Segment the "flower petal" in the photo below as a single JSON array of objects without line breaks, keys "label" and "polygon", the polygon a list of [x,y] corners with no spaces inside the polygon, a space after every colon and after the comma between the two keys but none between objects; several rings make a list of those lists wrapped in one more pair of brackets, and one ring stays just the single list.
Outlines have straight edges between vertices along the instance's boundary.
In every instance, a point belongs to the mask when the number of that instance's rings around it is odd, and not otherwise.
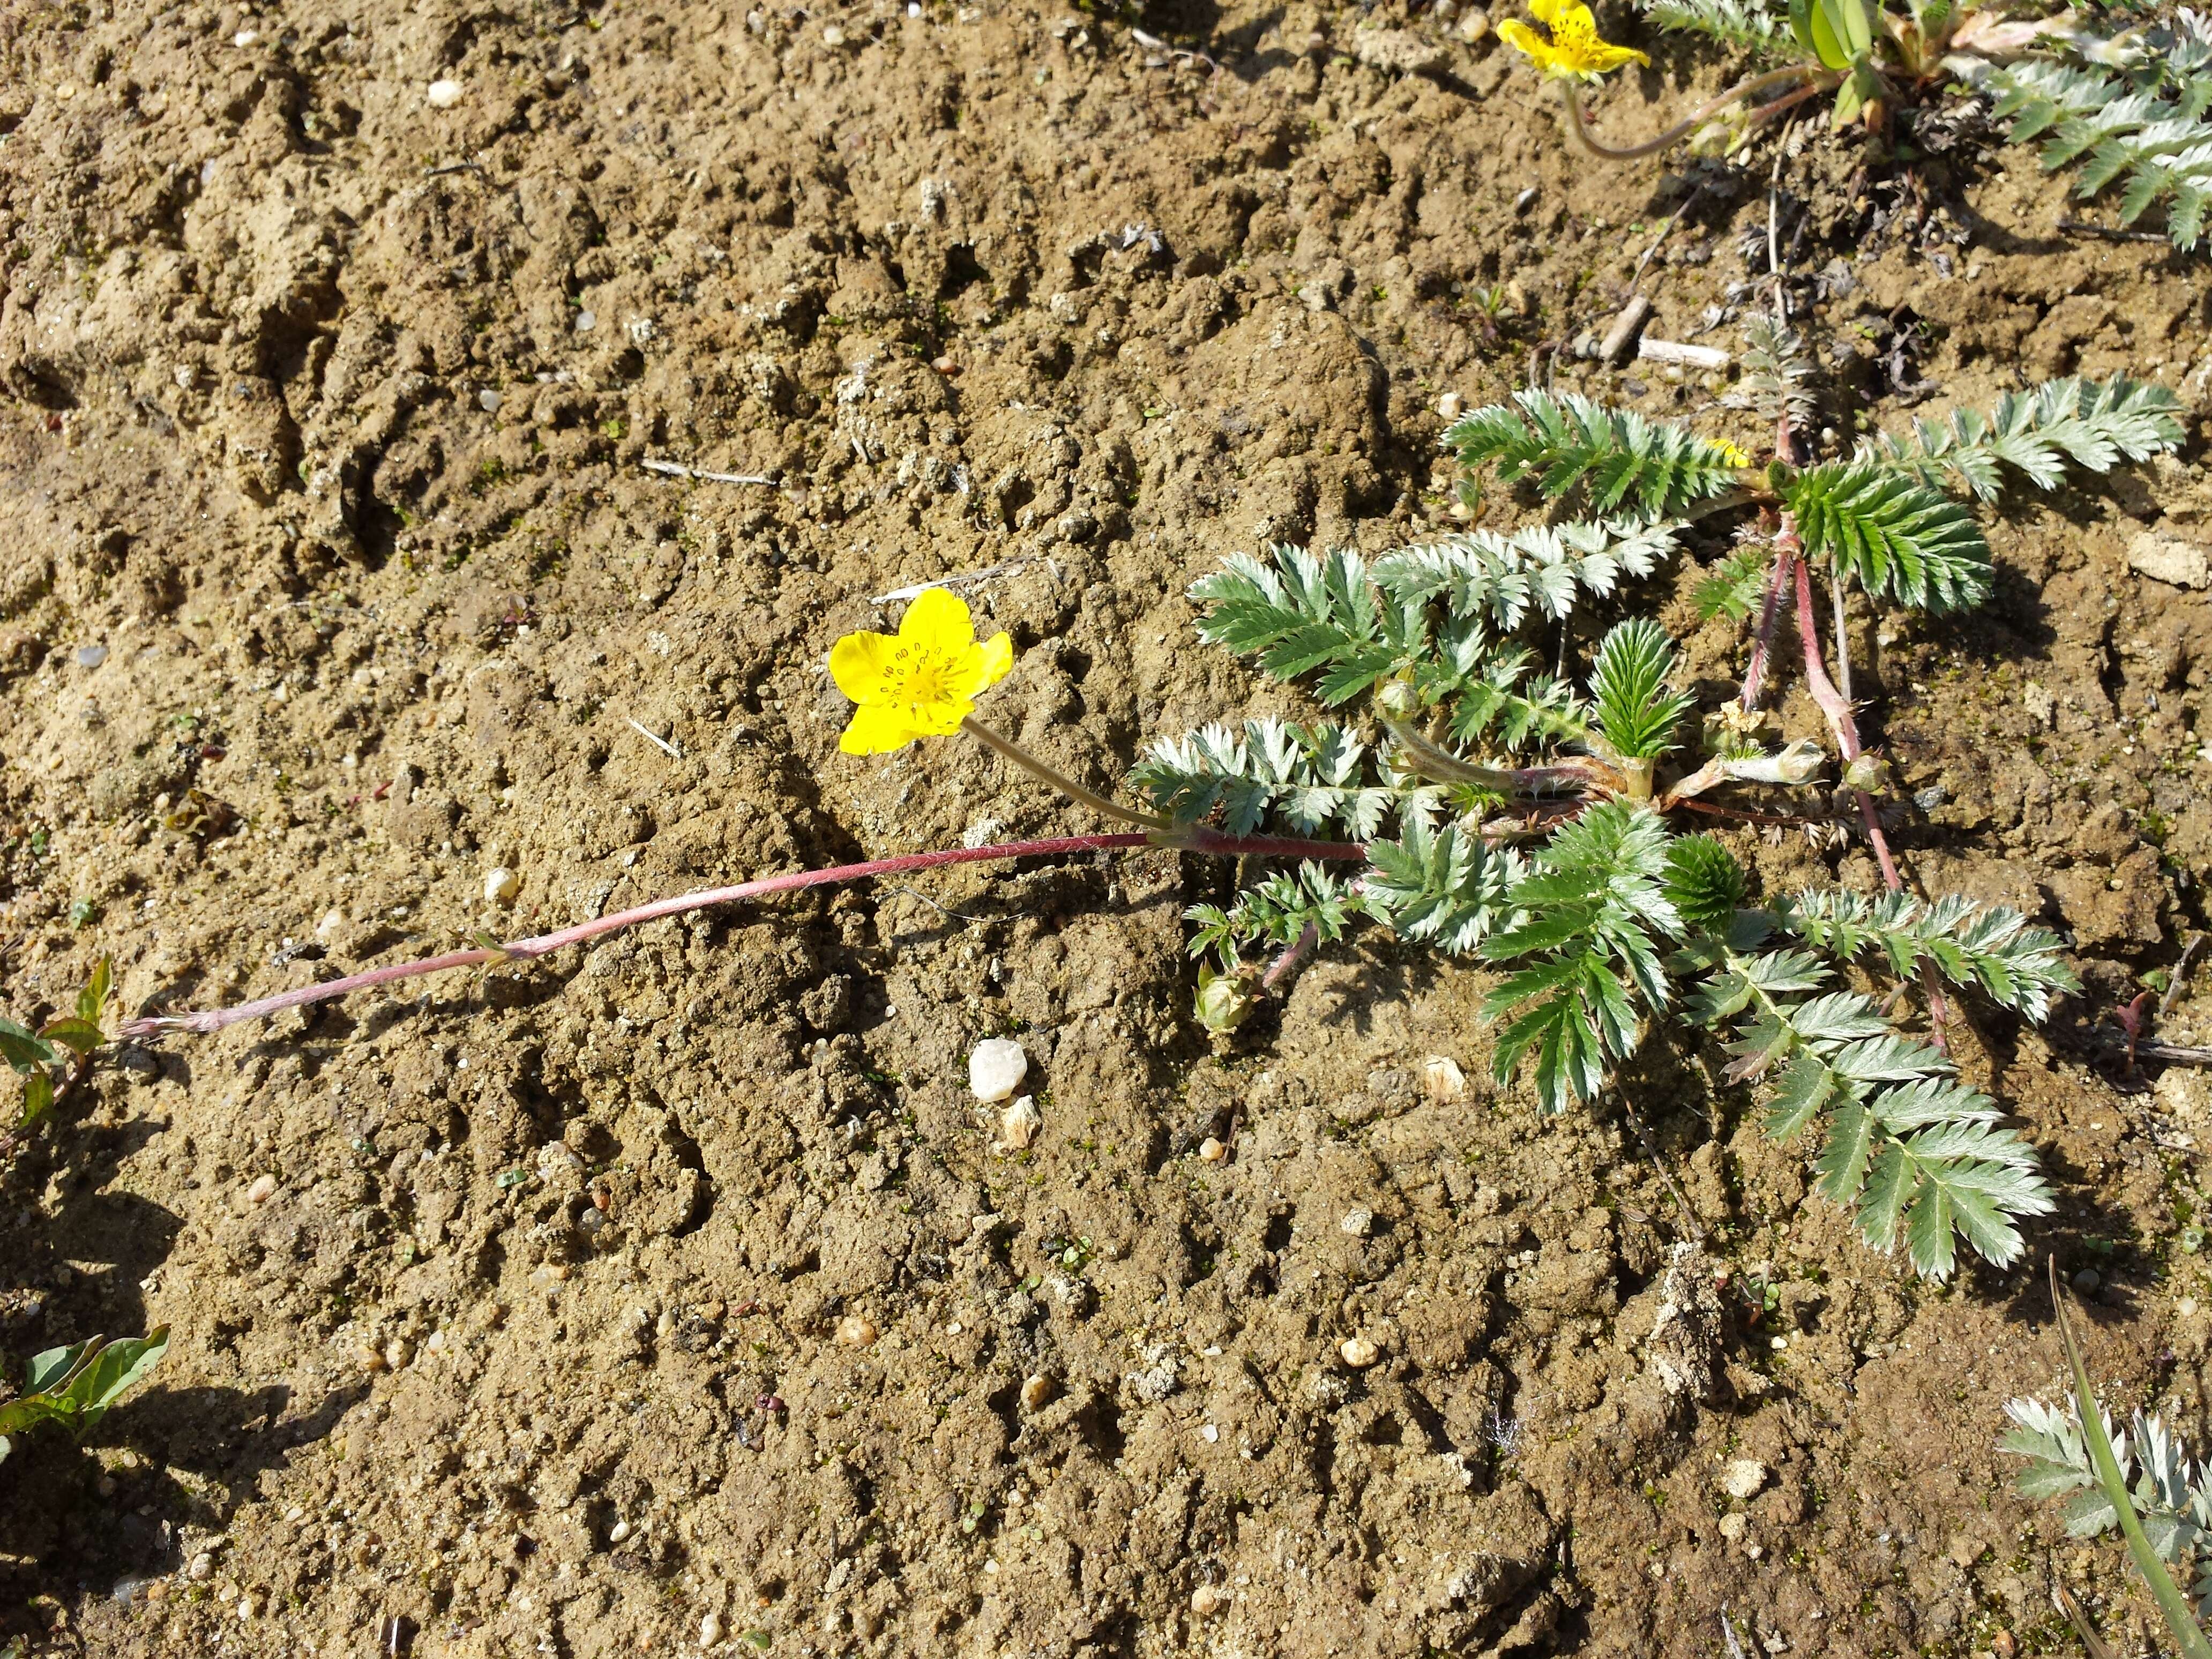
[{"label": "flower petal", "polygon": [[974,690],[979,691],[996,684],[1008,674],[1013,663],[1013,650],[1009,635],[1002,631],[981,645],[980,653],[981,659],[979,679]]},{"label": "flower petal", "polygon": [[829,656],[831,678],[844,695],[856,703],[884,702],[892,687],[891,657],[898,641],[894,637],[874,632],[855,632],[836,640]]},{"label": "flower petal", "polygon": [[948,656],[975,643],[972,617],[967,603],[947,589],[932,586],[915,597],[902,618],[899,638],[907,643],[940,647]]},{"label": "flower petal", "polygon": [[894,752],[922,736],[933,734],[916,727],[907,708],[863,703],[855,708],[852,718],[840,738],[839,748],[847,754],[860,755]]},{"label": "flower petal", "polygon": [[1498,25],[1500,38],[1533,61],[1540,68],[1550,72],[1559,56],[1550,44],[1519,19],[1509,19]]}]

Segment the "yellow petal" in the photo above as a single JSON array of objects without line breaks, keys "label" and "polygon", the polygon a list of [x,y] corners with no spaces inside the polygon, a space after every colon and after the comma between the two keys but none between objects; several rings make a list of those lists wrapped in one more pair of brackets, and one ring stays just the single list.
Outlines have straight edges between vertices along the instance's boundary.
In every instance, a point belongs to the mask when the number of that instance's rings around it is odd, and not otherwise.
[{"label": "yellow petal", "polygon": [[974,643],[973,619],[966,602],[946,589],[930,587],[915,598],[902,620],[899,637],[907,643],[943,647],[947,656]]},{"label": "yellow petal", "polygon": [[1520,20],[1510,18],[1498,26],[1500,38],[1529,58],[1540,67],[1550,70],[1558,55],[1550,44]]},{"label": "yellow petal", "polygon": [[978,691],[996,684],[1008,674],[1013,663],[1013,652],[1010,636],[1002,631],[980,647],[981,660],[979,680],[975,689]]},{"label": "yellow petal", "polygon": [[885,701],[890,688],[891,653],[898,642],[891,636],[872,632],[859,632],[842,636],[834,643],[830,657],[830,673],[839,690],[857,704]]},{"label": "yellow petal", "polygon": [[861,755],[893,752],[927,732],[917,729],[909,717],[910,711],[902,708],[863,703],[856,708],[840,740],[839,748],[847,754]]},{"label": "yellow petal", "polygon": [[1559,16],[1575,0],[1530,0],[1530,12],[1539,22],[1555,27]]}]

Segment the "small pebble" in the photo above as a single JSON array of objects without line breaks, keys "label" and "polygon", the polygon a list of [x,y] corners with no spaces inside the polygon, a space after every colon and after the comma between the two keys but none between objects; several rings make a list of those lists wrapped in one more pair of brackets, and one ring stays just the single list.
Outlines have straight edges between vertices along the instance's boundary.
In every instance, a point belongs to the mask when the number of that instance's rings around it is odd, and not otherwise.
[{"label": "small pebble", "polygon": [[255,1179],[249,1188],[246,1195],[248,1202],[257,1206],[264,1203],[274,1193],[277,1184],[275,1176],[264,1173]]},{"label": "small pebble", "polygon": [[1354,1369],[1364,1369],[1376,1364],[1380,1357],[1380,1349],[1376,1343],[1364,1337],[1354,1337],[1346,1340],[1340,1346],[1339,1353],[1345,1364]]},{"label": "small pebble", "polygon": [[1220,1587],[1207,1583],[1198,1586],[1192,1593],[1190,1605],[1193,1613],[1201,1617],[1212,1617],[1227,1606],[1231,1599],[1228,1592]]},{"label": "small pebble", "polygon": [[2102,1281],[2100,1274],[2093,1268],[2085,1267],[2072,1275],[2071,1283],[2077,1292],[2086,1295],[2093,1294],[2100,1287]]},{"label": "small pebble", "polygon": [[989,1038],[977,1043],[970,1054],[969,1071],[971,1091],[977,1101],[988,1103],[1010,1099],[1026,1076],[1029,1060],[1019,1042],[1006,1038]]},{"label": "small pebble", "polygon": [[618,1519],[611,1528],[607,1534],[610,1544],[620,1544],[628,1539],[631,1532],[630,1523],[625,1519]]},{"label": "small pebble", "polygon": [[1030,1145],[1042,1123],[1042,1118],[1032,1097],[1024,1095],[1016,1099],[1001,1115],[1001,1130],[1004,1144],[1012,1150],[1025,1149]]},{"label": "small pebble", "polygon": [[427,100],[434,108],[447,109],[459,104],[464,94],[464,88],[459,82],[448,78],[442,78],[430,83],[427,90]]},{"label": "small pebble", "polygon": [[845,46],[847,38],[845,31],[839,26],[832,24],[825,27],[822,33],[823,44],[830,48],[835,49]]},{"label": "small pebble", "polygon": [[699,1638],[702,1647],[711,1648],[721,1641],[723,1632],[723,1626],[720,1614],[708,1611],[701,1620]]},{"label": "small pebble", "polygon": [[259,1614],[260,1606],[258,1598],[249,1595],[240,1597],[237,1604],[237,1615],[241,1621],[249,1621]]},{"label": "small pebble", "polygon": [[1340,1230],[1349,1237],[1362,1237],[1368,1236],[1373,1230],[1375,1217],[1371,1209],[1358,1208],[1346,1213],[1340,1219]]},{"label": "small pebble", "polygon": [[1208,1444],[1218,1443],[1219,1437],[1218,1425],[1210,1423],[1204,1424],[1200,1431],[1201,1437]]},{"label": "small pebble", "polygon": [[1424,1062],[1422,1072],[1424,1088],[1431,1103],[1438,1105],[1452,1103],[1463,1098],[1467,1091],[1466,1078],[1460,1066],[1449,1056],[1431,1055]]},{"label": "small pebble", "polygon": [[210,1552],[203,1550],[191,1558],[186,1568],[186,1577],[194,1582],[204,1582],[211,1577],[214,1565],[213,1556]]},{"label": "small pebble", "polygon": [[403,1337],[391,1340],[384,1351],[386,1364],[393,1370],[404,1369],[413,1358],[413,1345]]},{"label": "small pebble", "polygon": [[1198,1151],[1200,1159],[1209,1162],[1221,1162],[1226,1156],[1226,1146],[1216,1137],[1207,1136],[1200,1145]]},{"label": "small pebble", "polygon": [[836,1328],[835,1340],[840,1346],[871,1346],[879,1337],[879,1329],[872,1321],[862,1315],[847,1315],[840,1320]]},{"label": "small pebble", "polygon": [[95,668],[102,665],[108,656],[108,650],[104,645],[92,644],[80,647],[75,654],[76,662],[81,667]]},{"label": "small pebble", "polygon": [[502,395],[495,389],[485,388],[479,392],[477,400],[481,410],[488,413],[496,413],[502,404]]},{"label": "small pebble", "polygon": [[1057,1389],[1053,1379],[1042,1374],[1032,1374],[1024,1382],[1020,1392],[1020,1399],[1024,1409],[1035,1411],[1048,1404],[1055,1395]]},{"label": "small pebble", "polygon": [[1455,391],[1446,391],[1438,398],[1435,410],[1439,416],[1446,420],[1455,420],[1464,410],[1464,401],[1461,394]]},{"label": "small pebble", "polygon": [[582,309],[576,313],[572,325],[574,331],[580,334],[590,332],[595,328],[597,320],[596,313],[589,309]]},{"label": "small pebble", "polygon": [[484,877],[484,897],[487,903],[510,906],[518,896],[520,889],[519,877],[510,869],[501,866],[490,869]]},{"label": "small pebble", "polygon": [[179,390],[190,391],[198,381],[198,371],[195,366],[188,364],[179,364],[172,372],[172,380]]},{"label": "small pebble", "polygon": [[1754,1459],[1742,1458],[1729,1461],[1723,1468],[1721,1480],[1722,1488],[1729,1497],[1746,1501],[1757,1494],[1767,1481],[1768,1471],[1765,1463]]}]

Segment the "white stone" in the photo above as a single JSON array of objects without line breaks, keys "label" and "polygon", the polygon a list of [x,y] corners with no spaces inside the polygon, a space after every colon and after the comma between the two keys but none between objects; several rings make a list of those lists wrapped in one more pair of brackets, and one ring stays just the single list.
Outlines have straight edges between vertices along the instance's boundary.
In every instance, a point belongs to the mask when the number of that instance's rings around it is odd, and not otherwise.
[{"label": "white stone", "polygon": [[1440,417],[1449,421],[1456,419],[1464,410],[1464,401],[1461,394],[1455,391],[1447,391],[1439,396],[1435,410]]},{"label": "white stone", "polygon": [[1364,1237],[1372,1232],[1376,1218],[1371,1209],[1362,1207],[1347,1212],[1340,1219],[1340,1229],[1344,1233],[1353,1237]]},{"label": "white stone", "polygon": [[1200,1584],[1192,1593],[1190,1605],[1193,1613],[1201,1617],[1212,1616],[1228,1605],[1231,1599],[1229,1593],[1221,1588],[1212,1584]]},{"label": "white stone", "polygon": [[274,1175],[264,1173],[256,1178],[248,1189],[246,1196],[249,1202],[256,1206],[264,1203],[274,1194],[277,1183]]},{"label": "white stone", "polygon": [[2205,546],[2172,533],[2154,529],[2138,532],[2130,544],[2127,557],[2129,567],[2140,574],[2172,586],[2197,589],[2212,586],[2212,556]]},{"label": "white stone", "polygon": [[723,1625],[720,1617],[714,1612],[708,1612],[702,1618],[699,1634],[702,1647],[711,1649],[722,1640]]},{"label": "white stone", "polygon": [[1032,1097],[1024,1095],[1018,1097],[1001,1115],[1001,1131],[1004,1145],[1013,1151],[1025,1149],[1030,1145],[1042,1123],[1042,1117]]},{"label": "white stone", "polygon": [[427,100],[434,108],[443,109],[451,108],[459,103],[464,95],[464,87],[459,82],[448,78],[442,78],[430,83],[427,90]]},{"label": "white stone", "polygon": [[1221,1162],[1226,1157],[1226,1146],[1218,1139],[1208,1135],[1198,1149],[1200,1157],[1203,1161]]},{"label": "white stone", "polygon": [[1346,1365],[1355,1369],[1364,1369],[1376,1364],[1380,1357],[1380,1348],[1376,1343],[1364,1337],[1352,1337],[1341,1343],[1339,1351],[1340,1356]]},{"label": "white stone", "polygon": [[1729,1497],[1746,1501],[1756,1495],[1765,1485],[1768,1476],[1768,1470],[1765,1463],[1754,1459],[1742,1458],[1729,1461],[1723,1468],[1721,1479],[1722,1488]]},{"label": "white stone", "polygon": [[1464,1073],[1455,1061],[1448,1056],[1431,1055],[1424,1061],[1422,1074],[1425,1090],[1431,1102],[1438,1105],[1452,1103],[1464,1097],[1468,1088]]},{"label": "white stone", "polygon": [[988,1103],[1010,1099],[1025,1078],[1028,1069],[1028,1059],[1019,1042],[1006,1038],[988,1038],[978,1043],[971,1052],[969,1061],[969,1082],[972,1093],[979,1102]]},{"label": "white stone", "polygon": [[504,866],[496,866],[487,872],[484,879],[484,897],[487,903],[510,906],[518,896],[520,889],[519,878],[514,872]]}]

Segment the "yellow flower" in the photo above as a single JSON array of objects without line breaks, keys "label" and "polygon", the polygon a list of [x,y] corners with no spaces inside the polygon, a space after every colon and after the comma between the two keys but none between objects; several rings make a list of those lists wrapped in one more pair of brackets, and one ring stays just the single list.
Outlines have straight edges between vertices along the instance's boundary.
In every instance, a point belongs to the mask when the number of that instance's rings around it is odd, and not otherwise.
[{"label": "yellow flower", "polygon": [[890,753],[920,738],[954,733],[974,708],[976,696],[1006,676],[1014,659],[1010,638],[1003,632],[979,645],[967,603],[943,588],[929,588],[916,597],[905,613],[896,636],[863,631],[838,639],[829,658],[831,676],[840,690],[857,705],[839,746],[848,754]]},{"label": "yellow flower", "polygon": [[1547,40],[1518,20],[1509,20],[1499,26],[1499,36],[1529,58],[1547,76],[1595,81],[1604,74],[1632,61],[1649,65],[1649,56],[1639,51],[1607,43],[1598,36],[1591,9],[1579,0],[1530,0],[1530,9],[1536,20],[1548,27],[1552,39]]},{"label": "yellow flower", "polygon": [[1739,469],[1746,469],[1753,465],[1753,458],[1738,446],[1727,440],[1711,441],[1714,447],[1721,453],[1729,465]]}]

